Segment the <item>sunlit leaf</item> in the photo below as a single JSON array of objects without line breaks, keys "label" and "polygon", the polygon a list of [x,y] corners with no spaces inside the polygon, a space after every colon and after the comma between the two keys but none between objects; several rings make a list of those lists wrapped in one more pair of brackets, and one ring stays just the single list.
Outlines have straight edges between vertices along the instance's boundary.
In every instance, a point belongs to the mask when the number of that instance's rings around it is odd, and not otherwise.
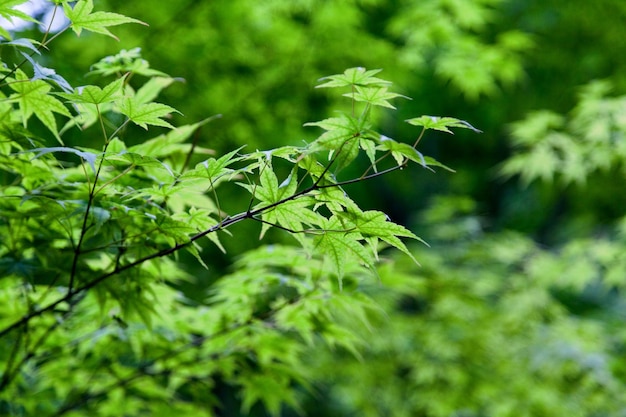
[{"label": "sunlit leaf", "polygon": [[78,0],[72,8],[67,1],[63,3],[63,8],[66,16],[71,22],[72,29],[78,36],[84,30],[102,34],[112,37],[117,40],[118,38],[109,31],[108,27],[129,23],[137,23],[147,25],[147,24],[139,20],[115,13],[107,12],[93,12],[93,0]]},{"label": "sunlit leaf", "polygon": [[178,111],[173,108],[164,104],[158,103],[143,103],[139,102],[133,97],[128,97],[119,101],[118,105],[121,113],[125,115],[134,123],[146,129],[147,129],[147,125],[151,125],[170,128],[173,129],[173,126],[162,118]]},{"label": "sunlit leaf", "polygon": [[102,88],[93,85],[89,85],[77,88],[73,93],[59,93],[58,95],[75,103],[101,104],[111,102],[122,97],[123,93],[123,87],[125,80],[124,76]]},{"label": "sunlit leaf", "polygon": [[483,132],[475,128],[467,122],[459,119],[448,117],[424,116],[407,120],[408,123],[415,126],[420,126],[426,129],[431,129],[441,131],[452,134],[453,133],[449,128],[464,128],[472,130],[477,133],[481,133]]},{"label": "sunlit leaf", "polygon": [[384,87],[388,86],[392,83],[390,82],[373,76],[382,71],[381,69],[367,70],[361,67],[347,69],[343,74],[339,74],[321,78],[320,81],[327,81],[324,83],[316,87],[319,88],[329,88],[353,86],[369,86]]},{"label": "sunlit leaf", "polygon": [[394,109],[396,108],[388,102],[390,100],[398,97],[407,98],[406,96],[391,92],[390,93],[386,87],[366,87],[356,86],[354,91],[343,95],[353,99],[356,101],[363,102],[373,105]]},{"label": "sunlit leaf", "polygon": [[51,86],[42,80],[29,81],[27,76],[19,69],[16,72],[16,82],[10,84],[10,87],[17,92],[9,96],[9,100],[15,101],[19,104],[20,112],[24,125],[33,114],[52,132],[58,141],[62,143],[61,139],[58,133],[56,121],[53,113],[57,113],[68,117],[72,116],[62,102],[50,95]]}]

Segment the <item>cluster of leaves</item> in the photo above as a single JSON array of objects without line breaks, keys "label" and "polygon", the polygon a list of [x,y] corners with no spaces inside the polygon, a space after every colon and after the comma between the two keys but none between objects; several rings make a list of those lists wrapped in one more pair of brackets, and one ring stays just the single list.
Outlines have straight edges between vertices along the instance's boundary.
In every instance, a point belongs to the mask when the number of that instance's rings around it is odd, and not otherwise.
[{"label": "cluster of leaves", "polygon": [[[4,64],[0,90],[0,204],[0,306],[0,412],[11,415],[90,415],[210,413],[220,404],[214,391],[224,385],[237,389],[245,413],[260,401],[271,414],[278,414],[283,404],[297,405],[293,384],[306,385],[307,370],[301,354],[305,347],[321,342],[355,352],[359,342],[354,321],[340,319],[347,314],[366,323],[377,305],[359,289],[362,282],[376,279],[375,265],[382,247],[392,246],[412,257],[402,238],[418,239],[410,230],[389,220],[383,212],[362,210],[344,191],[345,186],[398,170],[413,162],[427,169],[444,166],[416,150],[425,131],[474,127],[455,118],[424,116],[407,120],[421,131],[412,146],[376,132],[371,114],[378,108],[395,109],[390,100],[401,96],[389,90],[391,83],[376,76],[381,70],[350,69],[325,79],[319,87],[343,89],[352,104],[352,113],[309,124],[325,131],[306,147],[289,146],[246,154],[239,149],[218,157],[201,158],[212,152],[187,139],[212,118],[175,128],[169,121],[176,109],[153,100],[175,80],[151,68],[134,49],[98,62],[94,72],[117,77],[108,83],[76,87],[56,72],[39,64],[34,57],[69,28],[77,34],[87,31],[112,36],[109,26],[141,22],[118,14],[93,11],[92,0],[52,2],[70,20],[67,28],[40,42],[28,39],[3,41],[3,46],[28,51],[12,68]],[[221,233],[243,220],[259,222],[261,238],[271,228],[291,234],[300,246],[267,246],[242,256],[233,272],[192,300],[174,288],[182,280],[199,279],[185,272],[184,251],[204,265],[211,262],[201,255],[204,239],[221,248]],[[220,195],[222,187],[242,187],[249,195],[249,204],[236,214],[227,213]],[[131,125],[162,132],[139,144],[129,145]],[[361,157],[370,163],[361,175],[344,177],[348,166]],[[63,141],[68,131],[100,147],[72,146]],[[1,8],[2,16],[19,17],[12,1]]]},{"label": "cluster of leaves", "polygon": [[386,320],[372,320],[372,339],[360,362],[346,354],[337,368],[337,356],[319,355],[315,366],[330,398],[325,410],[328,415],[348,415],[356,411],[365,416],[504,416],[622,415],[626,405],[623,393],[626,388],[623,354],[626,343],[626,334],[623,328],[625,240],[624,233],[611,237],[573,241],[558,251],[547,250],[521,234],[510,232],[486,233],[475,213],[475,206],[471,199],[456,197],[439,198],[421,217],[433,249],[417,250],[422,267],[418,269],[401,259],[380,267],[380,278],[385,287],[370,287],[364,290],[387,311],[395,312]]},{"label": "cluster of leaves", "polygon": [[522,181],[527,184],[535,180],[551,181],[557,177],[564,183],[577,183],[581,185],[596,172],[618,168],[623,171],[626,158],[626,119],[623,112],[626,107],[626,96],[610,97],[611,85],[605,81],[595,81],[582,88],[579,101],[569,117],[547,110],[534,112],[512,126],[513,145],[517,148],[515,154],[502,165],[501,171],[504,176],[520,175]]},{"label": "cluster of leaves", "polygon": [[[501,85],[510,85],[522,78],[523,70],[521,56],[533,46],[531,38],[525,33],[514,29],[501,32],[493,42],[486,41],[480,35],[497,13],[496,8],[503,0],[449,1],[430,0],[421,2],[401,2],[404,10],[389,21],[389,30],[402,44],[398,57],[409,67],[418,68],[430,65],[439,76],[447,80],[468,98],[474,100],[483,95],[492,95],[498,91]],[[421,22],[416,28],[415,22]]]}]

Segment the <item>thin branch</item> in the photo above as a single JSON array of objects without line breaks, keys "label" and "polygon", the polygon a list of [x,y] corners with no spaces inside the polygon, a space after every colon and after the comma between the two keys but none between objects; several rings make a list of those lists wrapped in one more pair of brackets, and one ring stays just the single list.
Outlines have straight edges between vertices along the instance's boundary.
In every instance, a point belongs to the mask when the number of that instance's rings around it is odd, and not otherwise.
[{"label": "thin branch", "polygon": [[424,135],[426,131],[426,128],[423,127],[421,132],[420,133],[418,137],[413,145],[413,149],[414,147],[415,149],[420,142]]},{"label": "thin branch", "polygon": [[[55,39],[72,26],[70,24],[64,28],[48,39],[46,39],[49,34],[50,26],[44,35],[41,42],[38,46],[35,51],[30,52],[29,57],[30,58],[38,54],[41,49],[47,49],[47,45],[48,45]],[[28,62],[28,58],[24,58],[24,59],[0,79],[0,85],[2,85],[8,77],[12,76],[19,69]]]},{"label": "thin branch", "polygon": [[395,166],[372,174],[359,177],[331,184],[323,185],[319,185],[315,188],[321,189],[326,188],[339,187],[350,184],[356,183],[378,177],[394,171],[403,169],[407,164],[409,160],[405,158],[405,162],[400,165]]},{"label": "thin branch", "polygon": [[111,184],[128,173],[137,166],[134,164],[132,164],[120,173],[103,184],[94,192],[94,196],[98,194],[101,191],[107,186]]},{"label": "thin branch", "polygon": [[320,229],[312,229],[294,230],[278,224],[264,220],[258,217],[253,217],[252,219],[261,223],[266,224],[278,229],[294,234],[302,233],[307,234],[320,234],[327,231]]},{"label": "thin branch", "polygon": [[74,256],[72,262],[70,277],[68,287],[68,295],[72,293],[76,277],[78,261],[81,251],[81,247],[87,231],[89,215],[96,195],[96,188],[101,171],[104,164],[106,151],[110,143],[110,139],[107,135],[104,125],[102,121],[103,118],[98,106],[96,103],[96,109],[102,130],[102,133],[104,138],[103,155],[98,165],[94,178],[93,184],[90,188],[89,194],[78,241],[74,250]]},{"label": "thin branch", "polygon": [[102,282],[120,273],[133,268],[151,260],[170,255],[211,233],[227,228],[246,219],[252,219],[256,216],[294,199],[307,195],[315,190],[342,186],[372,179],[403,168],[409,163],[408,159],[402,164],[376,173],[345,181],[322,185],[319,184],[328,171],[330,166],[337,159],[337,154],[325,168],[320,177],[310,186],[299,192],[267,205],[254,210],[250,208],[246,211],[225,219],[219,223],[193,236],[187,241],[138,259],[128,264],[116,268],[112,271],[104,274],[76,288],[69,289],[67,294],[45,306],[26,314],[20,319],[0,330],[0,337],[27,324],[30,320],[54,309],[62,303],[71,301],[73,297],[98,285]]}]

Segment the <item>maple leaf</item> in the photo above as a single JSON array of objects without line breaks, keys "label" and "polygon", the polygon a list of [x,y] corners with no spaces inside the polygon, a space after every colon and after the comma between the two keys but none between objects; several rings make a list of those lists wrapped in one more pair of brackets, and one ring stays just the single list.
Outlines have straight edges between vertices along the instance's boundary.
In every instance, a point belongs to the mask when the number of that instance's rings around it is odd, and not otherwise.
[{"label": "maple leaf", "polygon": [[478,129],[477,129],[467,122],[466,121],[450,117],[424,116],[419,117],[406,120],[407,123],[416,126],[421,126],[427,129],[431,129],[453,134],[453,132],[448,128],[466,128],[478,133],[483,133]]},{"label": "maple leaf", "polygon": [[365,102],[373,105],[395,109],[393,105],[390,104],[388,100],[399,97],[408,98],[408,97],[388,91],[387,87],[366,87],[356,86],[354,92],[343,94],[343,96],[351,98],[356,101]]},{"label": "maple leaf", "polygon": [[116,13],[106,12],[93,12],[93,0],[78,0],[72,9],[68,2],[64,2],[63,7],[65,14],[70,21],[72,29],[77,35],[81,34],[82,30],[103,34],[111,37],[117,40],[120,40],[108,30],[107,27],[130,23],[137,23],[148,26],[145,22]]},{"label": "maple leaf", "polygon": [[55,137],[61,144],[63,143],[58,133],[56,121],[53,113],[57,113],[68,117],[72,117],[70,113],[61,101],[48,94],[52,87],[43,80],[29,80],[25,73],[18,69],[16,72],[15,82],[10,83],[10,87],[17,92],[8,97],[10,102],[17,102],[22,119],[25,127],[28,120],[33,114],[52,132]]},{"label": "maple leaf", "polygon": [[324,84],[319,85],[315,88],[331,88],[351,86],[375,86],[382,87],[391,85],[391,82],[375,77],[376,74],[382,71],[381,69],[367,70],[361,67],[346,69],[343,74],[338,74],[326,77],[320,79],[320,81],[327,80]]},{"label": "maple leaf", "polygon": [[177,111],[173,108],[164,104],[158,103],[143,103],[132,97],[127,97],[119,101],[118,105],[120,112],[125,115],[134,123],[146,129],[147,129],[147,125],[152,125],[166,127],[173,129],[173,126],[161,118]]},{"label": "maple leaf", "polygon": [[416,263],[418,263],[406,246],[400,238],[402,237],[414,239],[426,244],[425,242],[409,230],[400,225],[390,221],[386,214],[382,212],[373,210],[363,212],[359,210],[352,210],[349,212],[340,213],[342,217],[348,220],[347,224],[351,224],[365,238],[368,240],[376,253],[376,243],[381,240],[394,247],[400,250],[407,255]]},{"label": "maple leaf", "polygon": [[355,230],[350,228],[346,229],[346,224],[338,215],[334,215],[329,219],[324,219],[321,226],[324,232],[318,235],[314,239],[314,250],[319,251],[326,255],[331,263],[331,268],[338,278],[341,287],[343,277],[345,273],[345,265],[349,264],[351,259],[355,259],[360,263],[370,268],[374,268],[375,258],[371,251],[367,250],[363,244],[364,238],[362,234]]},{"label": "maple leaf", "polygon": [[73,93],[58,93],[58,95],[70,100],[74,103],[79,102],[77,103],[99,104],[111,102],[122,97],[123,85],[125,77],[122,77],[102,88],[91,85],[77,88]]},{"label": "maple leaf", "polygon": [[321,215],[310,208],[316,204],[315,198],[305,196],[288,200],[287,199],[296,193],[298,182],[296,169],[279,185],[277,177],[272,168],[271,160],[261,159],[260,164],[262,166],[259,185],[240,184],[255,196],[260,201],[254,209],[261,209],[265,207],[274,206],[260,214],[263,224],[260,234],[261,239],[273,224],[296,233],[292,234],[300,243],[304,244],[303,235],[298,233],[309,227],[320,224],[323,219]]}]

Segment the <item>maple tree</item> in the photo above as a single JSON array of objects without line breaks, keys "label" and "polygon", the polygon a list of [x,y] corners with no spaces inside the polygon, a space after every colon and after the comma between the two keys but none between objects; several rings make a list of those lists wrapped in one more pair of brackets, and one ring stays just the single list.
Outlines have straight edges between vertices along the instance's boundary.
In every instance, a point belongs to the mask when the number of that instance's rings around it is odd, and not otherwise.
[{"label": "maple tree", "polygon": [[[116,79],[103,85],[72,86],[73,82],[33,59],[68,29],[114,36],[108,28],[121,24],[142,22],[118,14],[94,11],[92,0],[58,1],[70,23],[66,28],[40,42],[21,42],[30,52],[13,68],[3,68],[2,90],[10,92],[0,104],[3,115],[0,169],[3,173],[0,228],[6,238],[0,248],[2,311],[0,318],[2,408],[10,414],[66,415],[78,410],[108,413],[167,410],[194,410],[212,406],[213,400],[175,401],[167,406],[150,396],[182,398],[191,383],[201,380],[210,385],[219,377],[240,388],[244,411],[261,401],[270,413],[277,414],[283,404],[297,405],[289,386],[294,382],[307,384],[301,349],[322,340],[354,350],[357,337],[350,328],[335,319],[337,308],[363,317],[376,303],[351,288],[354,280],[375,279],[375,266],[381,250],[389,245],[414,258],[402,239],[420,239],[378,210],[361,210],[343,188],[400,169],[412,162],[427,169],[444,166],[416,150],[425,130],[474,127],[458,119],[429,117],[409,119],[409,123],[421,129],[413,146],[379,134],[371,117],[377,108],[396,109],[389,101],[402,96],[389,90],[392,83],[377,77],[381,71],[352,68],[321,80],[319,87],[338,89],[352,102],[350,113],[305,125],[325,130],[316,140],[304,146],[288,146],[245,154],[241,148],[217,157],[200,158],[209,151],[186,141],[195,131],[213,118],[176,128],[168,121],[176,109],[153,100],[174,80],[162,73],[150,71],[136,51],[105,58],[94,66],[96,73],[116,75]],[[191,300],[173,287],[187,276],[179,255],[185,251],[206,267],[207,260],[202,255],[204,237],[223,251],[219,235],[244,220],[259,222],[261,239],[272,229],[290,233],[300,246],[263,246],[246,256],[235,272],[217,283],[208,294]],[[249,205],[234,215],[225,211],[219,194],[227,186],[243,188],[249,195]],[[131,147],[124,142],[130,123],[147,130],[160,127],[166,132]],[[65,145],[63,135],[75,131],[98,138],[100,148]],[[344,171],[363,154],[370,164],[361,175],[344,177]],[[17,17],[11,3],[2,13]],[[36,117],[46,131],[32,129]],[[23,392],[37,393],[37,400],[23,396]],[[149,78],[136,87],[138,75]],[[201,370],[193,367],[199,360],[205,364]]]}]

